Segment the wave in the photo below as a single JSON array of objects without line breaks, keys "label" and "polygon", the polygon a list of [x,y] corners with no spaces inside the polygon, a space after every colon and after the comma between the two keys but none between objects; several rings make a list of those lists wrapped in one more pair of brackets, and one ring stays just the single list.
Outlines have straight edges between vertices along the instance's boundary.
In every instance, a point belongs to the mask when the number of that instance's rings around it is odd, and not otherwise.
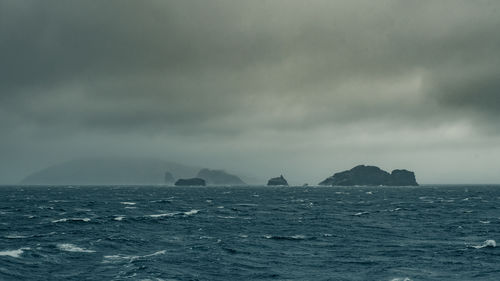
[{"label": "wave", "polygon": [[89,222],[92,220],[89,218],[61,218],[63,219],[53,220],[52,223],[69,222]]},{"label": "wave", "polygon": [[124,261],[132,262],[139,259],[142,259],[159,255],[164,255],[166,252],[166,250],[160,250],[162,251],[153,252],[155,253],[139,256],[141,255],[124,255],[120,254],[116,255],[110,255],[104,256],[104,263],[120,261],[126,260]]},{"label": "wave", "polygon": [[163,217],[172,217],[178,215],[190,216],[196,214],[201,210],[193,209],[192,210],[184,212],[176,212],[164,213],[158,214],[148,215],[148,217],[156,218]]},{"label": "wave", "polygon": [[60,250],[69,252],[73,252],[90,253],[94,253],[95,251],[82,248],[79,247],[69,243],[63,243],[61,244],[57,244],[57,246]]},{"label": "wave", "polygon": [[125,217],[123,216],[116,216],[114,219],[114,220],[119,221],[123,220]]},{"label": "wave", "polygon": [[120,202],[120,204],[127,205],[136,205],[136,203],[134,202]]},{"label": "wave", "polygon": [[249,207],[254,207],[258,206],[258,204],[250,203],[237,203],[239,204],[234,204],[238,206]]},{"label": "wave", "polygon": [[85,208],[74,208],[75,211],[82,212],[91,212],[92,210],[93,209]]},{"label": "wave", "polygon": [[394,278],[390,280],[392,281],[411,281],[413,280],[407,277],[403,277],[405,278]]},{"label": "wave", "polygon": [[168,198],[156,200],[150,201],[152,203],[172,203],[174,198],[176,197],[168,197]]},{"label": "wave", "polygon": [[303,240],[312,239],[305,236],[306,235],[302,235],[284,236],[278,236],[268,235],[264,235],[264,238],[268,239],[279,240]]},{"label": "wave", "polygon": [[496,246],[496,242],[497,241],[489,239],[491,240],[486,240],[482,243],[484,244],[472,246],[471,247],[476,249],[487,248],[495,248]]},{"label": "wave", "polygon": [[19,249],[13,250],[0,251],[0,256],[9,256],[15,258],[19,258],[24,252],[24,250],[30,250],[30,248],[26,247],[24,247]]},{"label": "wave", "polygon": [[218,218],[227,219],[235,219],[238,217],[230,216],[217,216]]},{"label": "wave", "polygon": [[359,216],[367,214],[369,214],[369,212],[357,212],[359,213],[355,213],[354,216]]},{"label": "wave", "polygon": [[4,238],[11,239],[21,239],[28,238],[31,236],[15,235],[5,235]]},{"label": "wave", "polygon": [[183,214],[188,216],[191,215],[197,214],[199,211],[200,210],[193,209],[191,210],[183,213]]},{"label": "wave", "polygon": [[177,215],[175,214],[179,214],[180,213],[175,213],[175,212],[173,213],[168,213],[156,214],[150,215],[148,216],[154,218],[165,217],[171,217]]}]

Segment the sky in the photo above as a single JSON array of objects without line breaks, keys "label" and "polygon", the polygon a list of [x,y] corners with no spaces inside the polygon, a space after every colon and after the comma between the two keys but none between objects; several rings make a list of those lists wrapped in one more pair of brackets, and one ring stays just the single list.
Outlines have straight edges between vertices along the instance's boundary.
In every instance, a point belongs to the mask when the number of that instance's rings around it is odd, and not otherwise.
[{"label": "sky", "polygon": [[116,156],[149,157],[266,178],[282,174],[293,183],[316,183],[333,174],[360,164],[376,165],[386,170],[403,168],[415,171],[419,183],[500,183],[500,2],[448,0],[430,1],[336,1],[268,0],[236,1],[232,0],[154,1],[36,1],[0,0],[0,184],[16,183],[32,172],[63,161],[92,156]]}]

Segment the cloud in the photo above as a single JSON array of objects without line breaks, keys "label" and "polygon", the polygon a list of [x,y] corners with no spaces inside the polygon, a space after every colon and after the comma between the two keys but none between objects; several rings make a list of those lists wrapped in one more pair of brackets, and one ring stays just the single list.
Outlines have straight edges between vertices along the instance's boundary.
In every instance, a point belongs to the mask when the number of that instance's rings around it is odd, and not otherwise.
[{"label": "cloud", "polygon": [[[284,150],[300,147],[293,139],[305,135],[343,136],[346,143],[354,143],[369,132],[372,145],[379,139],[392,139],[414,145],[406,136],[423,136],[439,144],[438,131],[461,131],[454,136],[468,143],[473,134],[495,137],[498,133],[499,82],[500,67],[499,4],[495,1],[438,1],[403,2],[399,1],[254,1],[242,2],[218,1],[114,1],[98,2],[76,1],[4,1],[0,4],[0,129],[10,137],[0,141],[0,150],[9,150],[19,137],[40,138],[50,143],[64,142],[68,147],[83,145],[76,138],[100,139],[120,137],[122,142],[133,139],[144,144],[152,137],[174,142],[178,151],[191,137],[206,140],[207,150],[221,142],[230,146],[252,136],[266,136],[254,146],[273,146],[277,135],[295,136],[285,141]],[[30,147],[29,141],[18,148]]]}]

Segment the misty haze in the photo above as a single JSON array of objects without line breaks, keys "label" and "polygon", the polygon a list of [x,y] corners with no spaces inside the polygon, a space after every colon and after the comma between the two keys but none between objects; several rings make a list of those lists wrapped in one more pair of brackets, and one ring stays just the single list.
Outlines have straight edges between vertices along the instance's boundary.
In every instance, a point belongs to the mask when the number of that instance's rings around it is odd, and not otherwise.
[{"label": "misty haze", "polygon": [[0,0],[0,257],[0,280],[459,280],[499,280],[500,260],[496,243],[500,233],[500,1],[438,0],[434,1],[356,0],[260,0],[34,1]]}]

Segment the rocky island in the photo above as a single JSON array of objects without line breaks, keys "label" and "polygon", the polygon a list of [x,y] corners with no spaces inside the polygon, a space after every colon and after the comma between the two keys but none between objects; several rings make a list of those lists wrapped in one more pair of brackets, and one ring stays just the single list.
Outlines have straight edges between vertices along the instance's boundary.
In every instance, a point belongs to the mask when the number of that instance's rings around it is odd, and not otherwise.
[{"label": "rocky island", "polygon": [[367,185],[377,185],[394,186],[418,186],[413,172],[407,170],[397,169],[389,173],[375,166],[370,166],[360,165],[348,170],[337,173],[330,177],[319,183],[319,185],[332,186],[344,186]]},{"label": "rocky island", "polygon": [[206,184],[205,180],[200,178],[192,178],[188,179],[180,179],[175,182],[175,186],[205,186]]},{"label": "rocky island", "polygon": [[241,180],[238,176],[234,175],[228,173],[223,170],[214,170],[208,169],[204,168],[206,169],[201,169],[198,173],[196,177],[200,178],[205,180],[207,184],[212,185],[245,185],[246,183]]},{"label": "rocky island", "polygon": [[267,185],[270,186],[288,186],[288,182],[286,180],[283,176],[284,175],[280,175],[280,177],[271,178],[268,182]]}]

